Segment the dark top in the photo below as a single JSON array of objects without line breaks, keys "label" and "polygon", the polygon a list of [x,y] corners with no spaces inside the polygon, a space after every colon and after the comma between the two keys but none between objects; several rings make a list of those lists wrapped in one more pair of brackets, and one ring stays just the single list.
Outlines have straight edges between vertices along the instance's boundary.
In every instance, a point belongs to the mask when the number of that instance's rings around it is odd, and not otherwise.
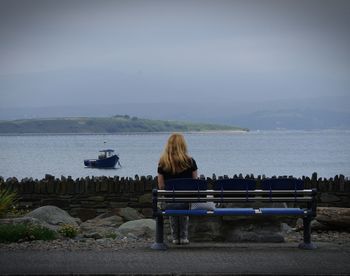
[{"label": "dark top", "polygon": [[159,165],[158,168],[158,173],[164,176],[164,179],[165,181],[170,179],[179,178],[192,178],[192,172],[196,171],[198,169],[197,166],[196,162],[192,157],[191,160],[191,167],[177,174],[173,174],[170,172],[164,171]]}]

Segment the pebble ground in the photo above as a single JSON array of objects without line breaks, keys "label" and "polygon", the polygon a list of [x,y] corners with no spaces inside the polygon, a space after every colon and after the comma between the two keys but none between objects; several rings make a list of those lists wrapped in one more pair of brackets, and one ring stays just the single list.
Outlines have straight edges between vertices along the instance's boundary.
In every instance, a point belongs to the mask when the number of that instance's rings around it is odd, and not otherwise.
[{"label": "pebble ground", "polygon": [[[126,237],[113,239],[111,238],[96,239],[90,238],[81,238],[79,237],[75,239],[58,239],[50,241],[45,241],[39,240],[5,244],[5,243],[0,244],[0,249],[11,250],[22,250],[26,249],[37,250],[52,250],[63,249],[71,251],[80,250],[95,250],[99,251],[104,250],[110,250],[117,251],[130,248],[142,248],[149,247],[154,242],[154,238],[132,238]],[[327,242],[341,245],[346,244],[350,244],[350,232],[326,231],[314,231],[312,234],[312,241],[316,243],[319,242]],[[300,231],[292,231],[285,235],[285,243],[298,243],[302,241],[303,237],[302,238],[303,233]]]}]

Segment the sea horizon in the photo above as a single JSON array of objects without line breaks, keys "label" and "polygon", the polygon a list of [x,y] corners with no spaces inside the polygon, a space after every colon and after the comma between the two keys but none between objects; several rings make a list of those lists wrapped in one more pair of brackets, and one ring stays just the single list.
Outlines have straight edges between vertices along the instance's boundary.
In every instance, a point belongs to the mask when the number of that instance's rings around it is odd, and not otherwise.
[{"label": "sea horizon", "polygon": [[[250,175],[280,176],[309,177],[315,172],[321,177],[329,178],[341,174],[346,177],[350,177],[350,130],[295,130],[258,130],[246,132],[184,132],[190,154],[197,162],[199,175],[210,177],[214,174],[217,176]],[[90,176],[112,176],[127,177],[157,175],[157,164],[167,139],[171,132],[159,133],[148,133],[88,134],[40,134],[0,135],[0,160],[2,164],[0,168],[0,176],[6,178],[11,177],[24,178],[29,177],[41,179],[47,174],[57,177],[62,175],[74,178]],[[84,159],[96,159],[99,150],[105,148],[113,149],[119,157],[122,167],[118,169],[108,170],[85,168],[83,163]]]}]

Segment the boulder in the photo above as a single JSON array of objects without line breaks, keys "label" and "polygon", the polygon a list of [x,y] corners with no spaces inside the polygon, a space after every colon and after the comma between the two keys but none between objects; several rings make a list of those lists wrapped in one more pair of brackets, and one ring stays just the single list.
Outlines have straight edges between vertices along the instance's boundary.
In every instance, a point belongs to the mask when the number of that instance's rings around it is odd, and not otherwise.
[{"label": "boulder", "polygon": [[80,226],[81,231],[82,231],[84,236],[87,237],[93,237],[97,238],[106,237],[111,235],[115,235],[117,227],[123,224],[123,219],[119,216],[114,215],[110,213],[106,214],[103,214],[93,219],[83,222]]},{"label": "boulder", "polygon": [[[311,222],[311,229],[314,230],[325,231],[330,229],[330,227],[329,226],[318,221],[314,219]],[[298,231],[302,231],[304,227],[303,224],[303,220],[302,218],[298,218],[295,225],[295,230]]]},{"label": "boulder", "polygon": [[155,233],[156,225],[155,220],[151,219],[139,219],[137,220],[129,221],[123,224],[118,228],[118,232],[126,236],[129,234],[135,235],[138,238],[145,238],[143,237],[149,238],[154,237]]},{"label": "boulder", "polygon": [[65,211],[55,206],[51,206],[49,205],[47,206],[43,206],[36,209],[29,213],[24,216],[26,218],[34,218],[39,220],[40,221],[45,223],[50,226],[50,229],[57,230],[61,225],[68,224],[73,226],[78,227],[78,224],[76,219],[72,217]]},{"label": "boulder", "polygon": [[316,220],[312,220],[311,223],[311,229],[313,230],[317,230],[324,231],[329,230],[329,227],[326,225]]},{"label": "boulder", "polygon": [[[213,242],[211,241],[226,242],[284,242],[284,236],[289,232],[293,230],[285,222],[283,226],[283,222],[279,218],[273,219],[275,218],[260,217],[262,218],[254,217],[239,217],[234,218],[226,217],[198,217],[192,216],[189,221],[189,237],[191,241],[200,242]],[[172,241],[172,237],[170,233],[170,227],[168,219],[165,219],[164,224],[164,232],[166,237]]]},{"label": "boulder", "polygon": [[152,218],[153,216],[153,209],[151,208],[143,208],[141,211],[142,215],[146,218]]},{"label": "boulder", "polygon": [[113,210],[113,213],[118,216],[122,217],[125,221],[130,221],[134,220],[143,219],[144,217],[143,215],[139,213],[136,209],[129,207],[125,207],[127,208],[117,208]]},{"label": "boulder", "polygon": [[294,232],[294,230],[291,226],[286,223],[281,223],[281,232],[285,234],[289,234]]},{"label": "boulder", "polygon": [[104,236],[100,233],[96,232],[85,232],[87,233],[83,233],[83,237],[88,238],[98,239],[102,239],[103,237]]},{"label": "boulder", "polygon": [[235,224],[228,227],[224,230],[222,234],[226,241],[233,242],[284,242],[284,238],[281,232],[281,223],[277,221],[268,221],[266,222],[245,220],[241,222],[237,221]]},{"label": "boulder", "polygon": [[46,223],[35,218],[29,217],[20,217],[18,218],[14,218],[0,219],[0,225],[5,224],[15,224],[13,225],[20,224],[26,224],[39,225],[47,228],[52,229],[52,227]]},{"label": "boulder", "polygon": [[322,224],[326,225],[332,228],[345,229],[350,229],[350,208],[330,207],[318,207],[317,210],[317,215],[316,220]]},{"label": "boulder", "polygon": [[194,216],[190,218],[189,223],[189,237],[191,241],[214,241],[221,240],[223,239],[221,231],[222,231],[222,227],[221,218],[219,217],[196,217]]}]

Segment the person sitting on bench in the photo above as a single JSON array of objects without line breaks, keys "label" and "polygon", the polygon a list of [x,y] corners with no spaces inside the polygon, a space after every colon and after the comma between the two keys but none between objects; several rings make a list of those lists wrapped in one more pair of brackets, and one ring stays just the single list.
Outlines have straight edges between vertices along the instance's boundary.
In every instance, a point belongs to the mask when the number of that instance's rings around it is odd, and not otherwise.
[{"label": "person sitting on bench", "polygon": [[[165,181],[176,178],[192,178],[196,179],[198,176],[198,170],[196,162],[193,158],[188,155],[187,146],[183,135],[179,133],[173,133],[168,139],[163,152],[160,158],[158,166],[158,189],[162,190],[165,189]],[[171,232],[174,244],[189,244],[188,235],[188,226],[189,216],[182,216],[178,217],[170,216],[170,222]],[[168,203],[166,208],[175,209],[189,209],[189,203]],[[178,229],[180,232],[180,237],[177,237]]]}]

